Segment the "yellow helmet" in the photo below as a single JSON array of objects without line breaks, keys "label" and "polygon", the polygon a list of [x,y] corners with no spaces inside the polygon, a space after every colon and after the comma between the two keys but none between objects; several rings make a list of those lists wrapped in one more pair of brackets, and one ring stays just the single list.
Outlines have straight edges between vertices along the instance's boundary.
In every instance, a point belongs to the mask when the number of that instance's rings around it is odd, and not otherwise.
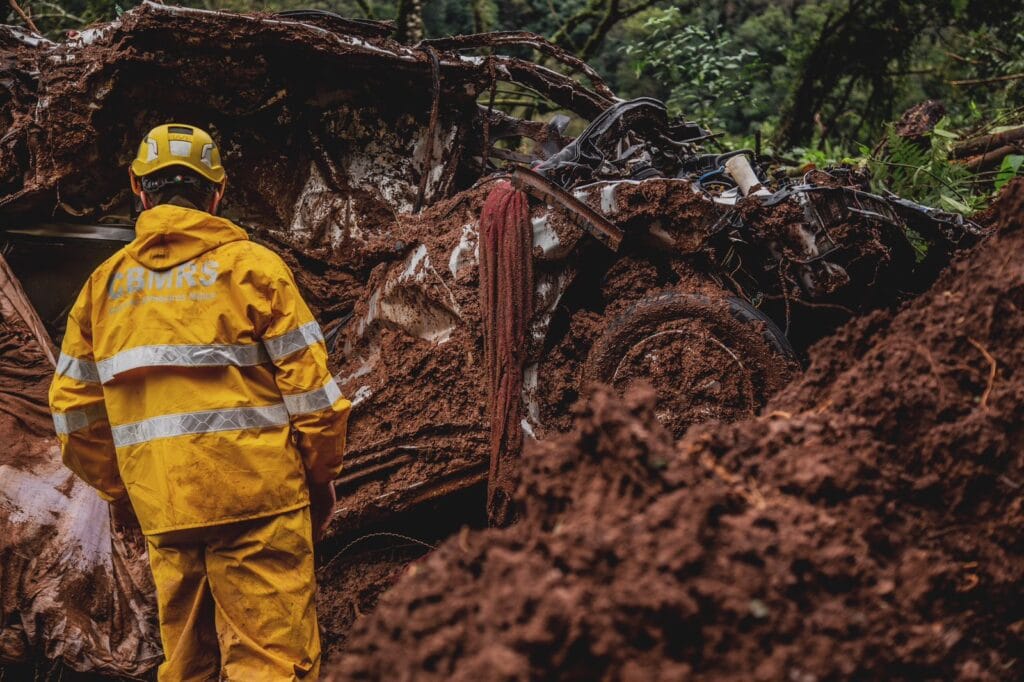
[{"label": "yellow helmet", "polygon": [[208,133],[195,126],[171,123],[159,126],[151,130],[141,142],[137,155],[130,166],[133,190],[138,194],[138,184],[136,178],[145,176],[167,167],[178,165],[191,169],[215,184],[223,184],[226,174],[221,164],[219,150],[216,144]]}]

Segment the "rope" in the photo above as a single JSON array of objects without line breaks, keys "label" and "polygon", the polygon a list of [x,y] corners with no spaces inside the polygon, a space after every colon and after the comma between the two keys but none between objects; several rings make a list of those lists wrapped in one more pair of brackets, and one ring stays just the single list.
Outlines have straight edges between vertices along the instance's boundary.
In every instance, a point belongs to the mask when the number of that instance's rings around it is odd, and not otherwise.
[{"label": "rope", "polygon": [[480,217],[479,243],[480,295],[486,369],[489,381],[488,407],[491,453],[488,477],[488,516],[492,525],[505,525],[513,521],[512,497],[518,476],[518,461],[522,446],[521,402],[527,331],[533,310],[532,232],[526,195],[514,189],[508,181],[496,183],[487,198]]}]

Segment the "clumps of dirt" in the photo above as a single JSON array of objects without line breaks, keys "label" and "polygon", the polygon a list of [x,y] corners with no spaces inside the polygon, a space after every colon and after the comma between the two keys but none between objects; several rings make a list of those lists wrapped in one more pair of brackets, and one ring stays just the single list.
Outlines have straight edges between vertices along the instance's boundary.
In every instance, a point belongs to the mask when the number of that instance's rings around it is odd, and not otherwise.
[{"label": "clumps of dirt", "polygon": [[945,105],[939,100],[925,100],[911,107],[904,112],[894,126],[893,130],[897,136],[908,139],[920,144],[928,144],[927,137],[947,112]]},{"label": "clumps of dirt", "polygon": [[468,527],[486,527],[486,486],[478,485],[459,492],[453,492],[402,515],[386,517],[379,525],[364,526],[354,533],[334,537],[318,546],[318,563],[317,574],[318,590],[317,609],[325,661],[335,661],[343,651],[353,624],[372,612],[381,593],[392,586],[407,570],[415,570],[415,561],[460,529],[466,534]]},{"label": "clumps of dirt", "polygon": [[[224,207],[232,217],[279,227],[300,221],[302,230],[354,229],[383,211],[407,212],[424,202],[428,205],[472,184],[480,175],[483,116],[475,101],[498,80],[520,84],[577,114],[592,117],[612,103],[612,93],[597,80],[598,94],[569,77],[526,60],[493,53],[486,60],[435,47],[406,47],[386,37],[389,27],[323,19],[314,14],[244,14],[144,3],[109,23],[95,25],[55,43],[13,27],[0,27],[0,128],[6,132],[0,145],[0,208],[23,217],[92,217],[127,207],[129,195],[124,171],[146,129],[170,121],[195,124],[210,131],[221,147],[233,188]],[[528,135],[538,135],[536,128],[507,116],[503,122]],[[309,206],[309,197],[327,193],[323,206]],[[513,38],[493,43],[497,48],[519,42]],[[540,48],[565,60],[552,44]],[[325,78],[325,74],[345,74],[346,78]]]},{"label": "clumps of dirt", "polygon": [[[326,246],[313,247],[300,241],[293,236],[264,230],[256,230],[250,235],[253,240],[271,249],[282,257],[293,273],[304,299],[317,319],[328,325],[351,312],[363,290],[370,268],[360,269],[359,264],[336,256]],[[369,256],[364,252],[352,255]],[[385,259],[378,254],[378,262]]]},{"label": "clumps of dirt", "polygon": [[1020,679],[1024,619],[1018,597],[1024,582],[1024,548],[1019,531],[1024,515],[1024,345],[1024,236],[1020,217],[1024,180],[1011,185],[998,208],[1000,231],[953,265],[927,293],[895,313],[873,312],[812,349],[809,373],[771,402],[763,417],[733,425],[707,424],[692,429],[675,445],[656,419],[652,392],[636,388],[622,400],[604,389],[576,408],[574,430],[528,449],[518,496],[525,514],[514,528],[462,534],[422,561],[381,599],[376,613],[358,623],[334,679],[698,679]]},{"label": "clumps of dirt", "polygon": [[621,313],[641,300],[655,296],[665,289],[678,289],[709,296],[722,295],[723,290],[715,285],[711,277],[699,270],[699,264],[691,260],[670,257],[657,247],[646,244],[627,249],[602,275],[599,288],[602,301],[606,302],[605,310],[613,315]]},{"label": "clumps of dirt", "polygon": [[[795,195],[768,206],[755,197],[742,201],[737,208],[755,244],[770,245],[778,260],[762,270],[746,267],[738,268],[740,278],[752,277],[755,283],[751,288],[784,305],[787,321],[795,308],[805,311],[844,311],[848,319],[859,313],[908,299],[933,280],[936,273],[917,268],[913,245],[890,207],[862,196],[856,200],[866,206],[850,205],[854,200],[841,189],[830,188],[808,193],[803,200],[811,203],[806,208]],[[869,218],[856,212],[864,208],[891,217],[893,223]],[[741,245],[744,260],[757,263],[758,259]],[[822,229],[817,223],[816,214],[824,216],[830,227]],[[835,325],[805,324],[832,329]]]},{"label": "clumps of dirt", "polygon": [[615,187],[614,196],[617,207],[614,216],[625,230],[644,231],[651,230],[662,240],[663,245],[669,246],[676,252],[682,254],[695,253],[702,248],[717,226],[722,212],[703,194],[693,190],[681,192],[679,183],[670,179],[651,179],[640,183],[622,183]]},{"label": "clumps of dirt", "polygon": [[784,247],[783,255],[791,258],[806,259],[816,255],[806,250],[812,246],[802,234],[807,228],[804,208],[796,201],[784,201],[767,206],[756,196],[740,202],[738,209],[745,222],[755,228],[757,233],[768,241],[780,243]]},{"label": "clumps of dirt", "polygon": [[353,623],[371,613],[381,593],[394,584],[412,561],[423,554],[424,548],[418,545],[406,543],[397,548],[391,545],[332,558],[317,570],[318,591],[317,600],[318,624],[322,632],[323,660],[336,659],[343,650]]},{"label": "clumps of dirt", "polygon": [[[524,504],[521,522],[504,532],[464,533],[409,570],[397,590],[385,594],[373,615],[358,624],[336,679],[399,678],[413,674],[454,675],[460,679],[523,679],[564,674],[585,663],[589,653],[574,643],[588,627],[584,620],[588,606],[602,600],[599,585],[613,574],[620,561],[606,542],[596,549],[583,540],[589,535],[614,542],[622,538],[607,520],[628,517],[632,510],[648,505],[669,487],[656,472],[672,459],[672,444],[653,416],[651,394],[632,394],[623,401],[605,392],[578,414],[577,429],[569,439],[535,445],[524,459],[520,497]],[[386,661],[391,646],[409,647],[400,660]],[[531,659],[563,661],[543,669],[531,666]],[[591,575],[592,584],[573,584]],[[643,426],[633,421],[640,414]]]},{"label": "clumps of dirt", "polygon": [[438,346],[385,327],[379,331],[379,359],[366,374],[343,383],[369,387],[362,390],[343,389],[356,403],[350,423],[346,466],[336,484],[339,500],[335,515],[334,532],[368,524],[378,517],[384,517],[485,478],[487,469],[488,434],[479,426],[487,421],[484,413],[486,380],[478,340],[466,330],[457,330],[449,342]]},{"label": "clumps of dirt", "polygon": [[[358,36],[283,17],[223,13],[147,4],[59,43],[11,37],[11,30],[0,30],[0,73],[17,83],[12,96],[0,97],[0,118],[12,121],[0,160],[0,205],[9,211],[32,215],[96,215],[127,204],[125,169],[146,129],[169,120],[198,125],[211,131],[222,149],[232,188],[225,208],[230,215],[276,227],[291,226],[297,217],[312,232],[329,224],[354,224],[383,210],[410,210],[425,171],[432,177],[426,189],[428,201],[464,187],[473,170],[468,158],[423,158],[431,100],[429,61],[425,52],[407,49],[385,38]],[[442,62],[444,103],[434,135],[456,148],[474,145],[479,116],[472,102],[486,78],[483,67],[444,53]],[[329,192],[330,211],[310,216],[308,196]],[[341,72],[352,77],[333,81],[321,75]],[[384,79],[393,87],[375,87]]]},{"label": "clumps of dirt", "polygon": [[[605,337],[598,340],[587,363],[587,379],[607,382],[620,392],[638,381],[651,383],[657,387],[657,416],[675,437],[682,436],[691,425],[710,421],[730,422],[755,416],[765,402],[781,388],[796,371],[796,363],[787,361],[762,338],[760,328],[733,319],[726,300],[691,307],[697,299],[687,294],[668,294],[641,305],[612,322]],[[678,310],[697,307],[694,317],[680,319],[675,316]]]},{"label": "clumps of dirt", "polygon": [[[765,341],[761,322],[739,322],[728,309],[728,294],[708,276],[700,273],[696,259],[674,257],[658,246],[639,240],[628,243],[607,267],[592,264],[566,294],[566,306],[554,322],[549,347],[540,355],[537,392],[542,437],[572,429],[571,405],[579,398],[579,388],[591,381],[608,382],[621,391],[634,378],[644,378],[661,388],[658,413],[677,438],[692,424],[709,419],[732,420],[752,416],[798,369]],[[693,306],[685,306],[685,299],[707,302]]]},{"label": "clumps of dirt", "polygon": [[[337,484],[339,503],[334,531],[339,533],[486,479],[489,454],[485,415],[487,379],[484,367],[477,266],[472,254],[476,241],[476,221],[488,186],[482,186],[431,207],[416,216],[405,216],[385,231],[391,250],[371,271],[364,284],[350,295],[360,297],[335,338],[328,331],[332,364],[344,393],[356,402],[350,421],[346,466]],[[448,305],[453,327],[444,343],[414,336],[387,315],[413,301],[421,313],[429,308],[421,297],[428,289]],[[451,253],[463,242],[468,256],[452,268]],[[425,277],[422,283],[400,281],[409,267]],[[389,280],[398,284],[383,294]]]},{"label": "clumps of dirt", "polygon": [[571,408],[579,398],[584,363],[594,342],[603,331],[604,319],[600,313],[585,309],[576,311],[559,321],[567,327],[560,334],[556,343],[546,350],[538,364],[537,374],[546,380],[537,384],[538,419],[544,428],[537,436],[546,437],[551,434],[570,430],[573,422]]}]

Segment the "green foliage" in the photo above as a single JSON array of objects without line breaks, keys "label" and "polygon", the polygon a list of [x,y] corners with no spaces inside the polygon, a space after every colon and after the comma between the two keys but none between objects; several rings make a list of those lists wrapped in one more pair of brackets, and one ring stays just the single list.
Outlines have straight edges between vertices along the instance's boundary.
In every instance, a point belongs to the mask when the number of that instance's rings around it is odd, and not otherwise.
[{"label": "green foliage", "polygon": [[889,191],[915,201],[965,215],[970,215],[982,207],[989,197],[985,194],[975,192],[975,175],[962,164],[950,160],[952,145],[959,136],[946,130],[941,121],[923,141],[900,137],[890,128],[884,145],[875,153],[862,147],[872,178],[872,187],[877,192]]},{"label": "green foliage", "polygon": [[864,158],[853,154],[844,146],[839,145],[828,140],[819,142],[815,141],[809,147],[796,147],[789,151],[789,154],[797,159],[801,165],[812,165],[819,168],[826,168],[830,166],[845,165],[853,166],[862,165],[866,163]]},{"label": "green foliage", "polygon": [[1002,162],[994,181],[994,189],[998,191],[1015,177],[1019,175],[1024,163],[1024,155],[1012,154],[1005,157]]},{"label": "green foliage", "polygon": [[962,100],[967,100],[975,113],[982,111],[1017,110],[1024,96],[1024,15],[1018,7],[1016,12],[1009,12],[999,20],[984,24],[964,34],[955,51],[950,51],[956,67],[951,73],[951,80],[958,96],[954,101],[959,108],[963,108]]},{"label": "green foliage", "polygon": [[[488,30],[526,30],[551,38],[568,51],[583,53],[621,97],[653,96],[665,100],[671,110],[727,134],[719,140],[726,148],[754,147],[753,132],[758,131],[764,152],[820,167],[842,163],[867,165],[875,174],[875,184],[916,200],[967,213],[1023,171],[1024,154],[1010,154],[999,167],[973,176],[963,165],[948,161],[953,129],[970,138],[1024,120],[1024,0],[733,0],[727,3],[693,0],[423,0],[423,23],[428,37]],[[66,31],[113,19],[141,0],[18,0],[48,37],[59,39]],[[354,17],[394,20],[401,0],[172,0],[183,5],[230,11],[275,11],[298,8],[323,9]],[[949,119],[921,145],[897,138],[883,127],[908,107],[928,98],[944,101]],[[532,94],[514,87],[501,94],[503,106],[515,107],[516,114],[541,116],[548,108],[531,104]],[[3,2],[0,21],[21,25],[22,19]],[[538,57],[526,48],[509,50],[514,56]],[[866,141],[869,146],[884,138],[876,153],[856,143]]]},{"label": "green foliage", "polygon": [[671,7],[649,15],[641,26],[645,36],[639,41],[622,47],[621,51],[632,60],[635,76],[650,74],[670,91],[666,100],[671,113],[698,119],[710,125],[720,125],[723,111],[735,107],[748,98],[753,73],[750,67],[757,55],[753,51],[737,46],[734,40],[696,24],[688,23],[679,8]]}]

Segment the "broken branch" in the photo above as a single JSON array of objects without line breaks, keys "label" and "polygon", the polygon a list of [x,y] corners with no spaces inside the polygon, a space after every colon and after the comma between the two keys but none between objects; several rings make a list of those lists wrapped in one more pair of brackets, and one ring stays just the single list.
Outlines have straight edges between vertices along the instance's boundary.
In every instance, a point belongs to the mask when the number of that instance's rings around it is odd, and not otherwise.
[{"label": "broken branch", "polygon": [[560,73],[526,60],[501,55],[492,57],[500,80],[516,84],[540,94],[552,102],[577,114],[587,118],[595,117],[613,103],[612,99],[586,88],[578,82]]},{"label": "broken branch", "polygon": [[522,45],[527,46],[566,65],[574,72],[580,72],[587,76],[597,93],[608,98],[613,98],[614,94],[601,76],[591,67],[582,60],[556,45],[536,34],[524,31],[499,31],[425,40],[420,42],[421,46],[429,45],[438,49],[451,50],[493,47],[512,45]]},{"label": "broken branch", "polygon": [[951,154],[952,158],[964,158],[987,152],[1024,138],[1024,126],[1014,128],[996,133],[988,134],[968,139],[954,146]]},{"label": "broken branch", "polygon": [[952,80],[947,82],[953,86],[960,86],[981,85],[1014,80],[1024,79],[1024,73],[1018,73],[993,77],[976,79]]},{"label": "broken branch", "polygon": [[9,4],[25,23],[27,27],[37,35],[42,35],[42,34],[32,19],[21,7],[16,0],[9,0]]},{"label": "broken branch", "polygon": [[969,170],[976,171],[993,168],[1001,162],[1003,158],[1011,154],[1020,153],[1021,149],[1018,144],[1012,144],[1003,146],[985,153],[970,157],[962,161]]}]

